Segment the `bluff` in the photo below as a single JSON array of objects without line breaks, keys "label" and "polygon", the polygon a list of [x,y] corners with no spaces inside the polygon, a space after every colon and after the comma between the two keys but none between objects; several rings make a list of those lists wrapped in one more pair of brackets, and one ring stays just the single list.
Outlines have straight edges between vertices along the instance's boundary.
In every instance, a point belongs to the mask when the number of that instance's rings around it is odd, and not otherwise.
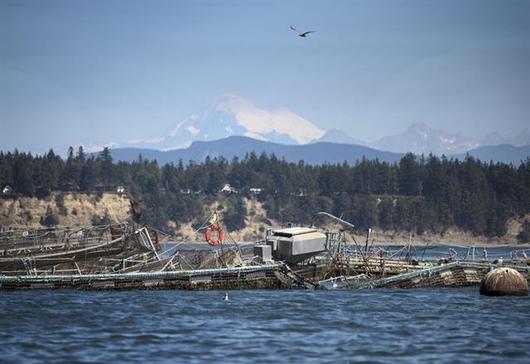
[{"label": "bluff", "polygon": [[[100,194],[66,193],[55,192],[43,200],[35,197],[20,197],[12,199],[0,199],[0,229],[19,229],[40,228],[56,226],[83,227],[92,225],[123,222],[130,218],[130,198],[125,194],[106,193]],[[530,214],[522,217],[509,219],[506,225],[506,234],[500,237],[488,237],[481,235],[474,235],[460,229],[451,228],[442,235],[429,232],[413,237],[413,244],[423,244],[432,243],[482,246],[492,244],[517,244],[517,236],[526,220],[530,220]],[[287,222],[271,218],[263,203],[254,198],[243,198],[246,213],[242,218],[242,223],[238,229],[227,231],[226,238],[228,242],[251,242],[261,240],[268,229],[284,228]],[[227,199],[223,196],[218,196],[210,206],[204,206],[203,213],[190,222],[169,220],[166,225],[169,233],[175,236],[176,240],[183,240],[191,242],[204,242],[202,234],[195,231],[212,207],[220,211],[220,216],[230,218],[230,212],[227,206]],[[374,228],[372,237],[379,244],[403,244],[409,241],[410,234],[405,231],[394,231]],[[354,235],[347,234],[347,241],[354,239],[359,242],[363,242],[365,238],[360,231]],[[339,227],[325,223],[318,226],[324,229],[335,229]]]},{"label": "bluff", "polygon": [[42,228],[48,225],[55,225],[76,227],[102,223],[116,223],[128,219],[130,206],[129,199],[126,195],[121,195],[110,193],[97,194],[65,193],[55,192],[43,200],[36,197],[20,197],[12,199],[0,199],[0,228]]}]

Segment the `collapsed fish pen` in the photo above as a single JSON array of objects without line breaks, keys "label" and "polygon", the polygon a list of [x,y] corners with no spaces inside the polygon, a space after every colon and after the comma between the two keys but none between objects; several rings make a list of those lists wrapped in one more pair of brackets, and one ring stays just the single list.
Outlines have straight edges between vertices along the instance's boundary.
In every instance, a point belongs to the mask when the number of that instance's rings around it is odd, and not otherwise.
[{"label": "collapsed fish pen", "polygon": [[55,274],[92,274],[116,272],[122,272],[139,269],[151,263],[162,261],[159,254],[160,248],[159,234],[148,229],[134,224],[121,224],[98,226],[86,228],[66,228],[6,231],[0,233],[0,275],[24,275],[33,276]]},{"label": "collapsed fish pen", "polygon": [[[322,232],[314,228],[291,227],[267,232],[264,240],[250,246],[241,246],[234,242],[230,245],[223,241],[223,231],[215,213],[213,219],[202,225],[197,231],[204,230],[208,245],[180,242],[167,248],[168,236],[154,229],[142,226],[134,222],[85,228],[66,228],[10,231],[0,232],[0,289],[51,289],[64,288],[110,290],[131,289],[249,289],[320,288],[324,289],[453,287],[478,285],[483,276],[494,266],[505,266],[501,259],[494,264],[475,261],[475,249],[469,249],[462,259],[451,247],[447,258],[420,260],[410,244],[395,251],[375,246],[369,231],[363,245],[354,241],[347,244],[344,230]],[[526,253],[521,251],[525,260],[517,260],[514,254],[510,267],[514,267],[529,279],[530,271]],[[327,213],[321,213],[348,227],[354,226]]]},{"label": "collapsed fish pen", "polygon": [[345,276],[337,277],[319,282],[321,287],[325,289],[355,289],[378,288],[431,288],[433,287],[454,288],[470,286],[478,286],[483,278],[490,270],[500,267],[508,267],[519,271],[530,283],[530,266],[518,265],[496,265],[485,263],[458,261],[400,274],[384,278],[371,278],[365,275],[349,276]]},{"label": "collapsed fish pen", "polygon": [[158,231],[132,223],[84,228],[67,228],[7,231],[0,233],[0,290],[27,289],[55,289],[66,288],[98,290],[147,289],[276,289],[300,287],[315,287],[291,270],[284,262],[255,261],[253,255],[245,259],[239,246],[220,245],[212,249],[200,249],[196,246],[192,249],[178,249],[179,243],[163,252],[161,239]]},{"label": "collapsed fish pen", "polygon": [[50,289],[69,288],[95,290],[154,289],[189,289],[198,290],[221,289],[279,289],[291,287],[292,283],[288,272],[283,264],[269,264],[271,265],[194,270],[161,272],[99,274],[71,275],[27,276],[0,276],[0,289],[6,290],[21,289]]}]

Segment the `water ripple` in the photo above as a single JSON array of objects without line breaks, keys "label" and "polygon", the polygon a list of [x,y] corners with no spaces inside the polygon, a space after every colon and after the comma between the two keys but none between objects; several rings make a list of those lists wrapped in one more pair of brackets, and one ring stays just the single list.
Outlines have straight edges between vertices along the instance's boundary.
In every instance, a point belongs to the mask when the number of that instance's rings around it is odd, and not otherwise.
[{"label": "water ripple", "polygon": [[230,301],[222,301],[223,292],[152,291],[108,292],[42,291],[0,292],[0,362],[108,362],[112,361],[143,362],[170,362],[181,361],[193,363],[216,362],[244,363],[253,362],[413,362],[490,362],[502,360],[513,362],[527,362],[530,337],[530,300],[526,298],[496,298],[479,296],[476,288],[455,289],[328,291],[230,291]]}]

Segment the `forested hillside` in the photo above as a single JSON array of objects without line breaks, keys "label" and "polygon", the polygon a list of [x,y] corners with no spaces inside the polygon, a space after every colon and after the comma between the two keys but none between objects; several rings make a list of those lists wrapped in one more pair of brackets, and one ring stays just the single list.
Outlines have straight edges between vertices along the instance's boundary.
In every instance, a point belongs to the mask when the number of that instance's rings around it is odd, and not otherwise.
[{"label": "forested hillside", "polygon": [[[478,235],[501,236],[505,234],[507,220],[512,217],[523,216],[530,212],[530,159],[518,166],[503,164],[485,164],[470,157],[462,161],[430,156],[421,158],[408,153],[396,164],[374,161],[362,160],[353,165],[343,164],[312,166],[302,163],[288,163],[273,156],[249,154],[242,160],[207,159],[203,164],[189,163],[167,164],[161,167],[154,161],[139,160],[129,163],[123,162],[113,163],[109,150],[105,149],[100,155],[87,157],[81,148],[75,153],[71,148],[65,161],[52,151],[42,156],[16,152],[0,153],[0,185],[5,192],[3,198],[18,196],[35,196],[44,198],[54,191],[94,192],[115,191],[118,186],[123,186],[126,193],[143,202],[143,220],[164,229],[170,220],[180,224],[200,221],[222,194],[224,222],[231,231],[244,227],[247,211],[243,197],[256,199],[263,203],[268,217],[281,222],[308,224],[316,211],[327,211],[354,223],[360,229],[375,227],[385,230],[408,231],[418,234],[426,232],[441,233],[453,227]],[[228,183],[235,191],[219,192]],[[13,191],[6,190],[4,186],[10,186]]]}]

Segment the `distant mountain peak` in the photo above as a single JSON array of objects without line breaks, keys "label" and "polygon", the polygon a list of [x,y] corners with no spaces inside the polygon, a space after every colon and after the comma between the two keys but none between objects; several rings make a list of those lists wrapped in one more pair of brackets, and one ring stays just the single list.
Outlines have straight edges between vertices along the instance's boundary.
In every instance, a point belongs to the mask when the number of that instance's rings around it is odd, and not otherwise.
[{"label": "distant mountain peak", "polygon": [[406,132],[417,131],[430,131],[434,129],[425,123],[419,122],[414,122],[416,123],[412,123],[406,130]]},{"label": "distant mountain peak", "polygon": [[483,138],[481,139],[480,144],[483,146],[492,146],[505,144],[509,144],[515,146],[523,146],[530,145],[530,133],[526,130],[524,130],[519,133],[511,137],[506,137],[498,132],[493,132],[488,134]]},{"label": "distant mountain peak", "polygon": [[523,131],[512,137],[506,137],[498,132],[492,132],[480,139],[470,137],[459,131],[454,133],[450,133],[441,129],[431,127],[425,123],[413,123],[401,134],[385,136],[369,145],[380,150],[385,150],[404,153],[409,152],[417,154],[427,154],[432,153],[438,155],[458,155],[482,146],[499,146],[507,144],[518,147],[530,145],[530,133]]},{"label": "distant mountain peak", "polygon": [[312,141],[312,143],[321,142],[328,142],[342,144],[366,145],[366,143],[362,141],[352,138],[348,133],[343,130],[337,129],[330,129],[325,132],[325,134],[321,137]]},{"label": "distant mountain peak", "polygon": [[497,132],[493,132],[488,134],[483,138],[481,139],[480,144],[483,145],[498,145],[507,143],[507,139]]},{"label": "distant mountain peak", "polygon": [[381,150],[386,150],[394,152],[411,152],[417,154],[427,154],[431,153],[439,155],[443,154],[448,155],[464,152],[477,147],[479,143],[472,139],[464,135],[460,132],[456,133],[449,133],[442,130],[433,128],[424,123],[413,123],[401,134],[386,136],[370,144],[374,147]]},{"label": "distant mountain peak", "polygon": [[241,110],[249,110],[257,107],[249,101],[242,97],[237,95],[229,94],[224,94],[211,105],[211,108],[217,110],[217,111],[234,112]]},{"label": "distant mountain peak", "polygon": [[[323,136],[325,132],[309,121],[286,108],[271,110],[260,108],[251,102],[240,96],[234,95],[223,95],[205,110],[191,115],[180,122],[165,136],[142,141],[148,146],[166,150],[187,147],[194,141],[203,140],[203,141],[220,139],[235,135],[247,136],[258,140],[275,142],[287,144],[306,144]],[[143,143],[134,143],[141,147]]]},{"label": "distant mountain peak", "polygon": [[270,134],[285,135],[293,139],[298,144],[305,144],[316,138],[321,137],[325,132],[309,121],[285,108],[273,110],[267,110],[259,108],[247,100],[239,96],[233,95],[225,95],[215,106],[215,110],[229,114],[234,116],[238,124],[247,130],[245,136],[251,137],[260,140],[270,140],[266,135]]}]

